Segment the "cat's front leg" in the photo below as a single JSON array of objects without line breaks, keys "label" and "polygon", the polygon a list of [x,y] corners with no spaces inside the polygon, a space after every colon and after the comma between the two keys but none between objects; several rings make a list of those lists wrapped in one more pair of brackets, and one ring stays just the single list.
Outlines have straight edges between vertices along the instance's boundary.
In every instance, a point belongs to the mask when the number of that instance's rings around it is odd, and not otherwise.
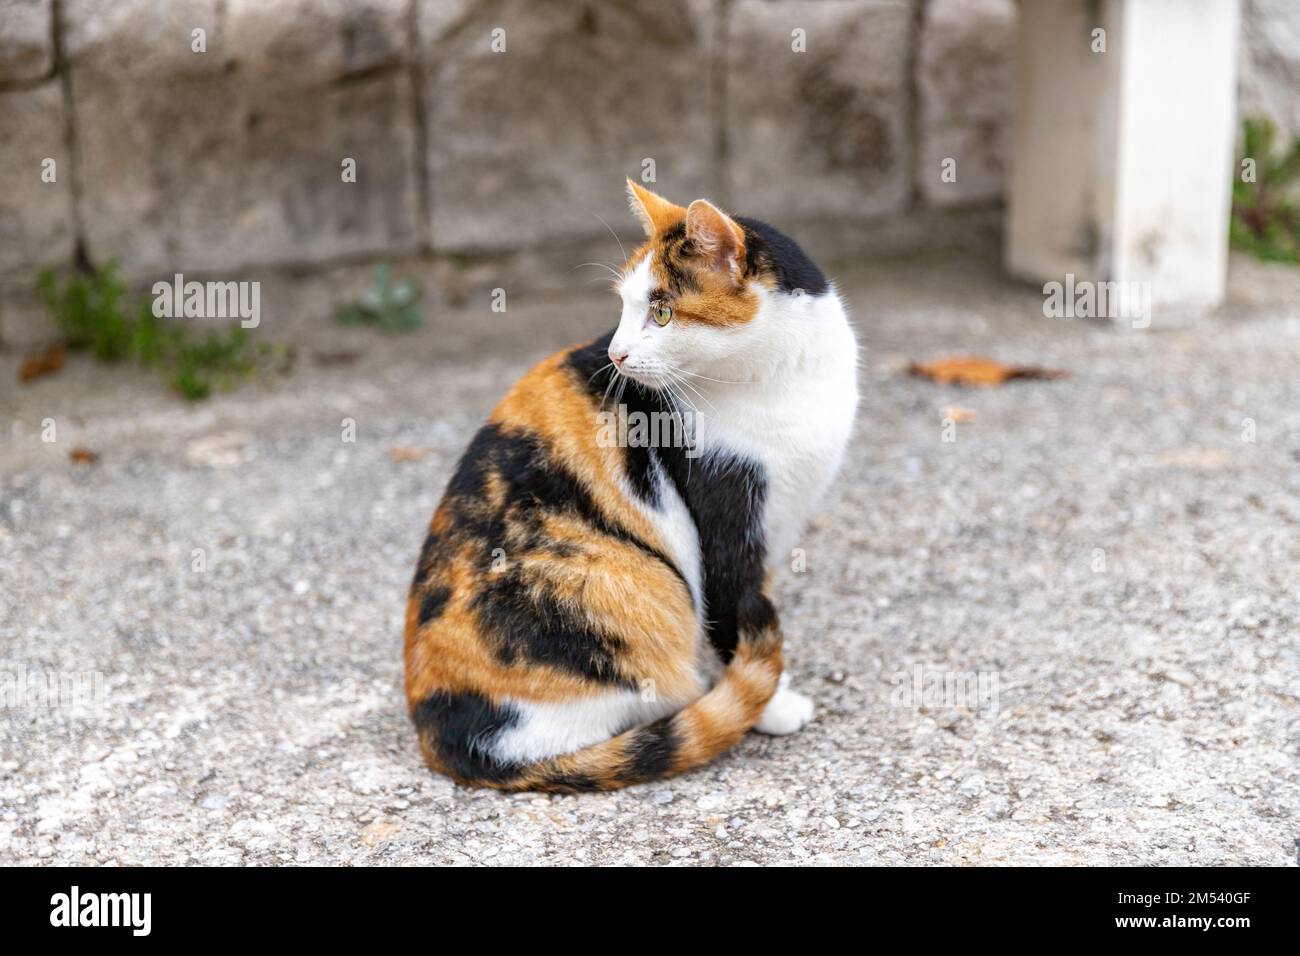
[{"label": "cat's front leg", "polygon": [[[733,605],[726,603],[727,592],[718,586],[718,576],[710,582],[715,588],[709,592],[708,606],[722,608],[717,622],[706,631],[720,661],[727,662],[731,660],[741,633],[756,632],[779,627],[776,610],[769,596],[768,583],[759,571],[754,571],[748,583],[740,584],[733,593],[740,594]],[[813,718],[814,702],[807,696],[790,689],[788,672],[783,670],[777,689],[766,705],[760,719],[753,729],[769,735],[788,735],[801,729]],[[750,568],[762,566],[752,562]],[[733,567],[743,567],[738,561]]]},{"label": "cat's front leg", "polygon": [[814,704],[811,698],[789,688],[789,672],[783,672],[777,691],[766,706],[760,719],[755,728],[759,732],[771,735],[788,735],[801,729],[812,719],[814,712]]}]

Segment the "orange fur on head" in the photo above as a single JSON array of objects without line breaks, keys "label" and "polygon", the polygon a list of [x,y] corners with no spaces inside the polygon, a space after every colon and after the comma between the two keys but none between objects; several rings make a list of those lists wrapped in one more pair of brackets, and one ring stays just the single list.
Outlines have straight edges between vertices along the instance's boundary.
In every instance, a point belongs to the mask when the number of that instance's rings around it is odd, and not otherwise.
[{"label": "orange fur on head", "polygon": [[669,201],[650,191],[628,178],[627,182],[630,207],[642,225],[648,237],[654,237],[657,233],[665,231],[683,220],[687,214],[686,209]]}]

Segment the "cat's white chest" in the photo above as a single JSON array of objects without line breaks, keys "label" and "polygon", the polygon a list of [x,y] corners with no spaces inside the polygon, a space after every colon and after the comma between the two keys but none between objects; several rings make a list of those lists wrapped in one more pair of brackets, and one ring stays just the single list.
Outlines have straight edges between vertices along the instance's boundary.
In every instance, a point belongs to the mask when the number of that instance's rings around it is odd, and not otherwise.
[{"label": "cat's white chest", "polygon": [[821,502],[842,461],[853,422],[855,404],[850,385],[839,389],[817,388],[797,402],[789,401],[780,409],[760,410],[750,405],[736,411],[744,416],[732,422],[721,418],[705,426],[705,446],[735,451],[761,466],[763,477],[762,522],[769,569],[788,562],[809,518]]}]

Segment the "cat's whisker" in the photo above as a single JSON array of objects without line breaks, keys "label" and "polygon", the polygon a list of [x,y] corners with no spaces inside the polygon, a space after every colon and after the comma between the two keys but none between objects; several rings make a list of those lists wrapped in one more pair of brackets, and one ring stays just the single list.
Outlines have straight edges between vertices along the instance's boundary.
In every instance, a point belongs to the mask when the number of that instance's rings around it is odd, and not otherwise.
[{"label": "cat's whisker", "polygon": [[[709,399],[688,381],[680,376],[680,370],[677,370],[665,363],[666,374],[672,377],[679,384],[688,388],[712,409],[716,413],[716,408]],[[696,414],[699,414],[698,409],[696,409]]]},{"label": "cat's whisker", "polygon": [[660,363],[655,371],[663,388],[680,399],[691,408],[694,413],[698,415],[698,410],[693,402],[688,401],[686,396],[676,385],[683,384],[665,363]]},{"label": "cat's whisker", "polygon": [[[699,414],[698,408],[689,399],[677,386],[673,380],[669,379],[664,381],[664,387],[668,395],[671,399],[675,399],[674,404],[674,410],[679,411],[678,401],[685,406],[695,415]],[[683,419],[680,423],[685,429],[685,423]]]},{"label": "cat's whisker", "polygon": [[568,271],[571,273],[583,267],[604,268],[610,275],[612,283],[616,284],[623,279],[623,274],[608,264],[601,262],[585,262],[577,265]]},{"label": "cat's whisker", "polygon": [[666,367],[670,368],[674,371],[690,377],[723,384],[732,384],[736,385],[755,384],[754,382],[723,380],[713,378],[664,363]]},{"label": "cat's whisker", "polygon": [[590,261],[577,264],[569,270],[571,272],[584,267],[593,267],[604,268],[610,271],[616,271],[612,264],[596,261]]},{"label": "cat's whisker", "polygon": [[[622,397],[628,381],[628,376],[619,369],[616,368],[614,381],[617,381],[617,388],[614,394],[614,405],[617,409],[622,403]],[[606,394],[606,398],[608,398],[609,392],[609,388],[607,387]],[[602,410],[604,406],[604,400],[602,400]]]},{"label": "cat's whisker", "polygon": [[698,389],[688,381],[684,379],[678,378],[678,380],[682,386],[688,389],[713,411],[717,411],[716,406]]},{"label": "cat's whisker", "polygon": [[611,226],[600,216],[593,212],[592,215],[600,221],[615,239],[619,246],[622,257],[626,263],[627,255],[621,240]]},{"label": "cat's whisker", "polygon": [[663,383],[662,396],[669,406],[671,412],[677,419],[679,424],[684,428],[684,423],[670,383]]},{"label": "cat's whisker", "polygon": [[677,382],[667,378],[664,383],[665,388],[682,404],[686,406],[693,414],[699,415],[698,408],[680,388]]},{"label": "cat's whisker", "polygon": [[611,361],[594,372],[588,379],[588,385],[599,375],[607,370],[615,368],[615,364]]},{"label": "cat's whisker", "polygon": [[[694,435],[689,434],[684,418],[677,404],[677,399],[681,400],[690,407],[694,415],[699,415],[698,410],[683,396],[676,392],[671,382],[665,380],[665,395],[673,409],[678,421],[683,438],[689,441],[694,439]],[[687,470],[686,483],[689,484],[692,468],[692,456],[687,455]],[[693,444],[686,444],[687,449],[693,448]]]},{"label": "cat's whisker", "polygon": [[[608,401],[610,393],[616,382],[621,378],[621,374],[617,367],[614,367],[602,399],[600,407],[600,411],[604,411],[605,403]],[[610,366],[615,365],[611,361]]]}]

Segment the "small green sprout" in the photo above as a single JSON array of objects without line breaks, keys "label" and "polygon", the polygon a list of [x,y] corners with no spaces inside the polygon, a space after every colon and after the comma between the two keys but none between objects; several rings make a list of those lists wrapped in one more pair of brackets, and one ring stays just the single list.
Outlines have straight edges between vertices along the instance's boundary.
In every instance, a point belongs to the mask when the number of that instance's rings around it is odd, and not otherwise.
[{"label": "small green sprout", "polygon": [[419,327],[423,322],[423,314],[419,306],[421,291],[417,282],[412,278],[404,276],[395,278],[389,265],[382,265],[376,268],[371,284],[362,294],[359,300],[341,310],[338,317],[340,322],[347,325],[374,324],[388,331],[404,331]]}]

